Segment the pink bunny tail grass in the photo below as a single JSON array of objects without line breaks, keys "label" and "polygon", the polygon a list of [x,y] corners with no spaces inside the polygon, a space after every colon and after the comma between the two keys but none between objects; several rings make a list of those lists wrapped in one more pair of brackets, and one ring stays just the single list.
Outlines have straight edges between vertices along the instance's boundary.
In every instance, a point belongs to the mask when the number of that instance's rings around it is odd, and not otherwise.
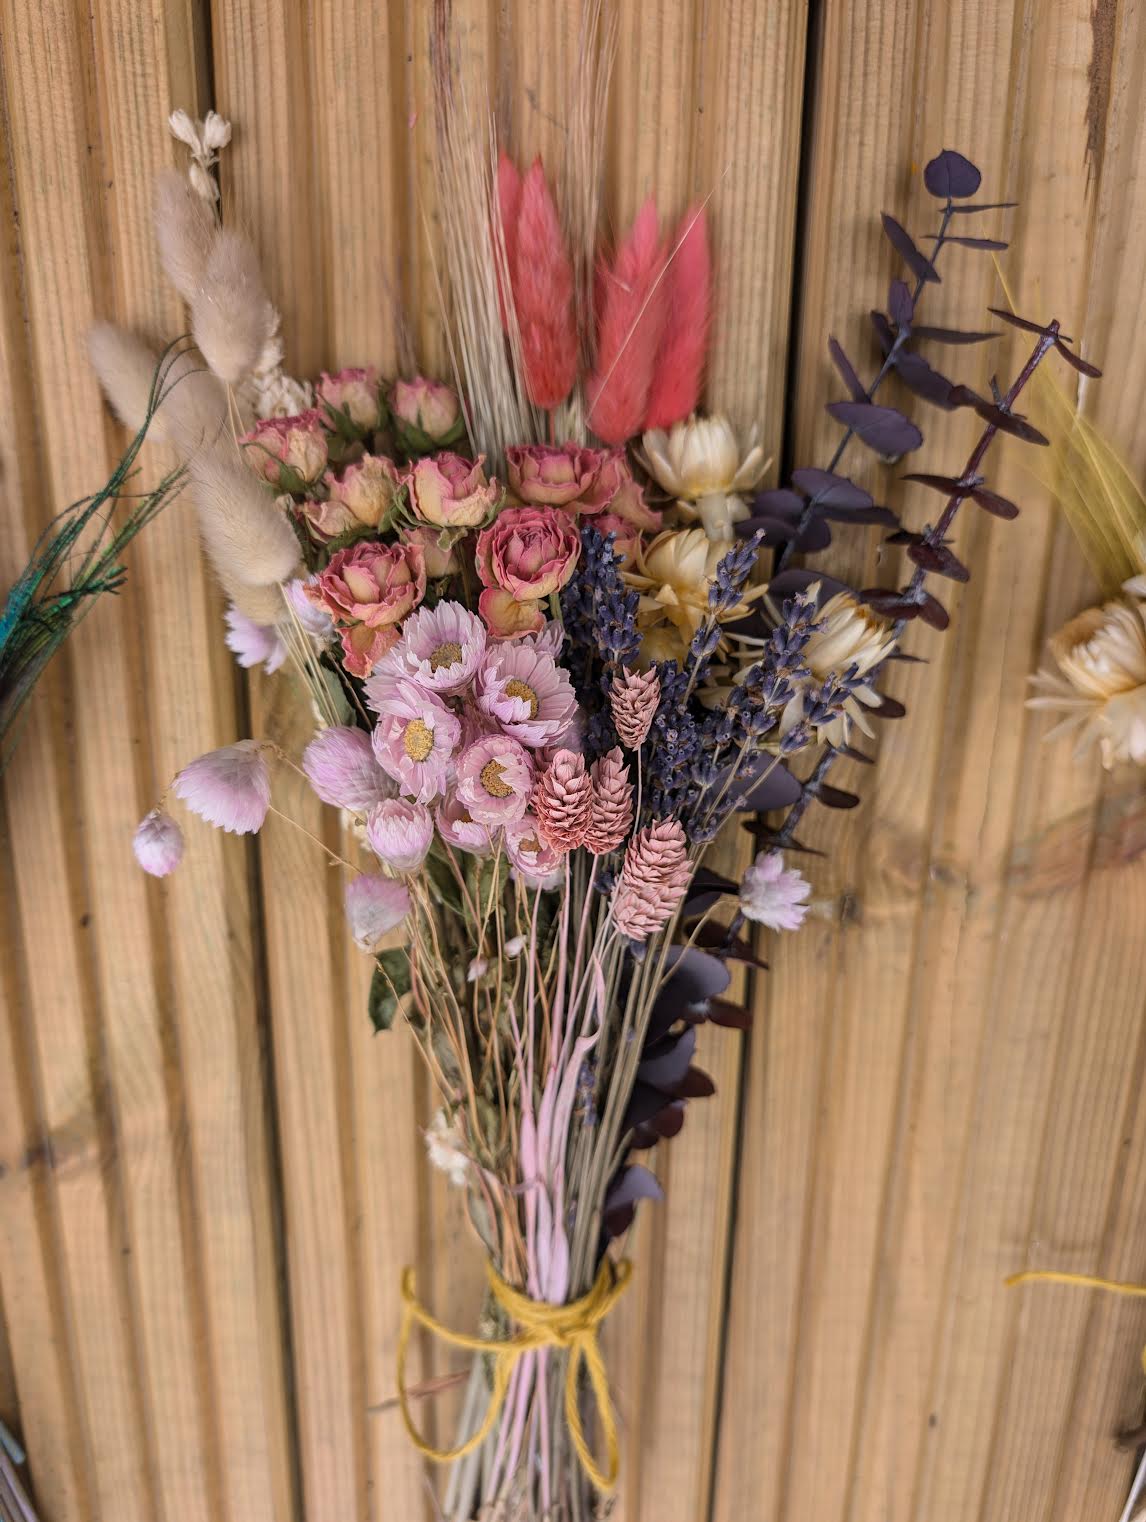
[{"label": "pink bunny tail grass", "polygon": [[541,159],[536,159],[522,182],[512,270],[512,290],[520,336],[522,363],[526,390],[534,406],[550,411],[568,396],[576,379],[578,366],[578,340],[573,311],[573,271],[553,197],[546,182]]},{"label": "pink bunny tail grass", "polygon": [[[496,186],[498,215],[506,269],[512,283],[518,239],[518,226],[522,195],[522,180],[519,170],[503,149],[498,155]],[[508,326],[507,306],[500,258],[495,256],[495,271],[497,279],[499,309],[503,329]]]},{"label": "pink bunny tail grass", "polygon": [[590,428],[604,442],[619,446],[639,432],[646,412],[665,315],[665,251],[660,242],[655,201],[650,197],[644,204],[610,268],[605,269],[599,290],[599,318],[596,366],[587,383]]},{"label": "pink bunny tail grass", "polygon": [[711,308],[711,262],[705,208],[690,207],[678,227],[665,278],[667,290],[665,324],[655,363],[643,429],[665,429],[694,412],[699,399],[706,358]]}]

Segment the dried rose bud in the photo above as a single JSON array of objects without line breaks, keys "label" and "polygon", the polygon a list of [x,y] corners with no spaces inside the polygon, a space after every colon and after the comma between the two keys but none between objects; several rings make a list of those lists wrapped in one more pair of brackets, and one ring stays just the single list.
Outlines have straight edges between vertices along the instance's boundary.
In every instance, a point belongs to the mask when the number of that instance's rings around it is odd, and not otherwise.
[{"label": "dried rose bud", "polygon": [[342,419],[337,414],[344,414],[357,429],[365,432],[378,427],[381,417],[379,385],[379,372],[373,367],[344,369],[334,374],[322,373],[316,389],[324,418],[330,427],[337,430]]},{"label": "dried rose bud", "polygon": [[447,385],[418,376],[411,381],[396,380],[389,391],[389,404],[396,428],[406,447],[413,453],[422,453],[458,442],[464,435],[464,423],[457,394]]},{"label": "dried rose bud", "polygon": [[423,457],[415,463],[409,477],[412,508],[416,517],[424,523],[440,527],[475,528],[485,521],[501,499],[502,489],[496,480],[488,481],[482,468],[484,455],[471,462],[447,450],[432,457]]}]

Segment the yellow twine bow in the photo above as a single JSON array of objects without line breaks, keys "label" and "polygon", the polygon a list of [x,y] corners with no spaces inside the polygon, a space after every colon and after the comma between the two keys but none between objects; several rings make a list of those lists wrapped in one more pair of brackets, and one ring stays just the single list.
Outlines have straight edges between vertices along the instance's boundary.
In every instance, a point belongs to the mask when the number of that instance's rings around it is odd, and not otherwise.
[{"label": "yellow twine bow", "polygon": [[[1146,1298],[1146,1285],[1129,1282],[1111,1280],[1096,1276],[1056,1270],[1025,1270],[1009,1276],[1004,1282],[1007,1288],[1023,1283],[1036,1282],[1063,1284],[1102,1290],[1106,1292],[1127,1297]],[[1142,1354],[1143,1369],[1146,1374],[1146,1347]]]},{"label": "yellow twine bow", "polygon": [[[406,1431],[418,1451],[435,1462],[452,1462],[472,1452],[487,1438],[504,1404],[513,1368],[522,1354],[550,1347],[568,1350],[564,1402],[566,1419],[576,1454],[588,1479],[602,1493],[614,1489],[619,1473],[619,1450],[616,1422],[597,1330],[627,1288],[632,1266],[626,1259],[614,1265],[606,1258],[592,1288],[581,1299],[565,1305],[536,1301],[509,1285],[487,1261],[487,1275],[493,1296],[520,1329],[512,1338],[498,1340],[457,1332],[438,1321],[417,1301],[413,1268],[404,1270],[401,1288],[403,1312],[398,1341],[397,1378],[399,1404]],[[493,1356],[493,1387],[485,1416],[478,1430],[453,1449],[436,1449],[416,1429],[409,1409],[405,1376],[406,1358],[413,1325],[420,1324],[448,1346]],[[579,1411],[578,1377],[583,1362],[601,1423],[606,1455],[606,1469],[599,1467],[586,1439]]]}]

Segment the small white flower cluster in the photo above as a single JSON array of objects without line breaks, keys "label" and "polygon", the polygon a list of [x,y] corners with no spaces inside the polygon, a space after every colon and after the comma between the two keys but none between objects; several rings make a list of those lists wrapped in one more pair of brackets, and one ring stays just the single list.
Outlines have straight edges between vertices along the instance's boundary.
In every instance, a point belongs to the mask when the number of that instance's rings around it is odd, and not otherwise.
[{"label": "small white flower cluster", "polygon": [[218,161],[218,150],[230,143],[232,129],[230,123],[212,109],[202,121],[193,119],[186,111],[179,109],[169,115],[168,124],[171,134],[189,148],[192,162],[187,174],[192,187],[201,198],[213,204],[218,201],[219,193],[217,184],[211,171]]}]

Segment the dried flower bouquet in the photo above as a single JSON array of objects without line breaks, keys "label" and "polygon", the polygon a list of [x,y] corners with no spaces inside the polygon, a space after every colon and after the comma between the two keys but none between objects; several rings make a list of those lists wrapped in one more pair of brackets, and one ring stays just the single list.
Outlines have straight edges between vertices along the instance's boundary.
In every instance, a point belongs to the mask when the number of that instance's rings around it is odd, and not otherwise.
[{"label": "dried flower bouquet", "polygon": [[[249,243],[219,222],[210,170],[227,124],[172,122],[193,153],[192,177],[161,180],[157,216],[163,264],[188,303],[201,363],[186,361],[151,426],[184,454],[207,551],[230,598],[228,642],[243,665],[292,663],[310,692],[319,727],[298,763],[316,793],[349,819],[368,867],[339,859],[352,934],[376,964],[369,1014],[380,1030],[404,1013],[436,1082],[441,1106],[428,1135],[431,1155],[457,1183],[489,1262],[488,1336],[441,1327],[405,1282],[403,1348],[414,1324],[477,1352],[457,1448],[446,1454],[423,1450],[453,1461],[444,1508],[448,1516],[588,1518],[617,1480],[617,1433],[596,1334],[630,1273],[610,1248],[660,1186],[640,1156],[681,1129],[687,1105],[714,1088],[693,1060],[701,1022],[743,1026],[748,1016],[726,997],[733,960],[759,965],[745,922],[792,932],[808,912],[809,885],[785,855],[811,802],[847,808],[858,800],[827,783],[827,767],[879,718],[904,711],[880,687],[909,620],[947,625],[928,577],[968,578],[948,539],[964,501],[1006,518],[1018,510],[985,486],[979,467],[999,432],[1042,442],[1014,405],[1051,348],[1078,366],[1055,325],[1033,326],[1031,354],[1012,385],[985,398],[933,370],[917,344],[965,344],[992,336],[921,325],[917,310],[947,246],[1002,246],[951,230],[979,211],[977,169],[945,150],[924,171],[942,219],[930,256],[888,215],[883,223],[913,282],[892,281],[887,312],[872,315],[883,359],[867,386],[835,340],[830,343],[848,398],[828,406],[845,431],[827,467],[798,469],[782,488],[759,491],[764,451],[720,417],[697,418],[712,293],[706,209],[693,206],[667,234],[651,200],[615,251],[597,246],[599,179],[593,152],[575,135],[560,208],[540,161],[522,174],[506,155],[486,157],[460,129],[444,75],[438,100],[445,257],[458,389],[419,377],[387,383],[370,367],[324,374],[312,385],[284,374],[277,319]],[[838,470],[851,439],[893,460],[922,443],[915,423],[874,396],[891,373],[927,402],[977,411],[985,429],[961,476],[913,475],[946,498],[936,524],[912,532]],[[250,738],[190,762],[173,781],[174,795],[207,822],[238,833],[258,831],[270,807],[276,768],[296,764],[270,744]],[[914,565],[905,587],[856,590],[789,561],[825,549],[837,526],[885,525]],[[132,336],[107,327],[93,335],[92,356],[117,411],[136,426],[155,358]],[[777,814],[740,885],[704,868],[705,852],[733,814]],[[178,866],[183,833],[162,804],[138,827],[136,857],[158,877]]]}]

